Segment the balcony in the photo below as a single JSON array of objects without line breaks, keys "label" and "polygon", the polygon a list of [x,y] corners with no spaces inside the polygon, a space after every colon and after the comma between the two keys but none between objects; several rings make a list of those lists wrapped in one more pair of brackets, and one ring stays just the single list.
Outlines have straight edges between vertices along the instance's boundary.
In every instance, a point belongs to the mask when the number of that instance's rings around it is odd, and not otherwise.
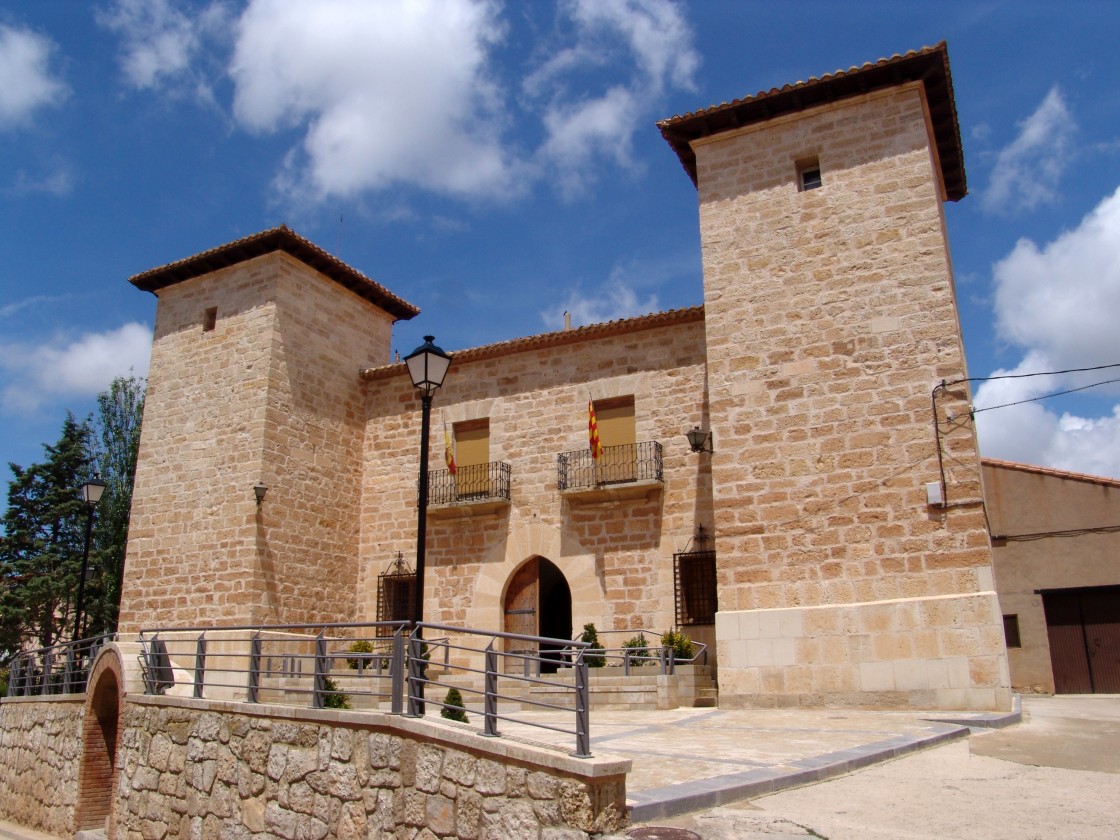
[{"label": "balcony", "polygon": [[628,498],[651,497],[660,491],[663,483],[662,445],[654,440],[604,448],[597,462],[592,458],[590,449],[567,452],[558,455],[558,488],[565,497],[575,501],[604,501]]},{"label": "balcony", "polygon": [[437,518],[491,513],[508,506],[510,501],[511,466],[501,461],[459,467],[454,475],[447,469],[429,472],[428,502],[430,515]]}]

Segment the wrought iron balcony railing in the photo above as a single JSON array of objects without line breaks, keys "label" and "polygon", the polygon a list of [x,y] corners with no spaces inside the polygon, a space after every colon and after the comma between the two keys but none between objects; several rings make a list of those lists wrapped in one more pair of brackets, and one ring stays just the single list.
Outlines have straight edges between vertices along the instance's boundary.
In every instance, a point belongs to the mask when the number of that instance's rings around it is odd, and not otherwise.
[{"label": "wrought iron balcony railing", "polygon": [[567,452],[558,455],[558,486],[561,491],[583,488],[593,488],[605,485],[650,481],[663,482],[662,444],[653,440],[631,444],[603,447],[598,461],[592,458],[590,449]]},{"label": "wrought iron balcony railing", "polygon": [[448,469],[429,471],[428,505],[452,505],[477,501],[510,500],[511,466],[503,462],[491,462],[489,463],[459,467],[453,476]]}]

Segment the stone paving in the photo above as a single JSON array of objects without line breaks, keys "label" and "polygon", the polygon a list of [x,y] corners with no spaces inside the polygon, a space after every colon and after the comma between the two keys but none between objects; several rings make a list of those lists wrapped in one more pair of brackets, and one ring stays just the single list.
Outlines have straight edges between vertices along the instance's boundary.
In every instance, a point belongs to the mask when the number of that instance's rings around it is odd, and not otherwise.
[{"label": "stone paving", "polygon": [[[1001,715],[925,712],[679,709],[668,711],[595,711],[592,715],[591,748],[594,755],[629,758],[634,764],[626,783],[634,823],[649,821],[837,776],[875,763],[968,736],[971,727],[999,727],[1019,721],[1018,704],[1013,712]],[[500,729],[505,736],[564,747],[575,743],[571,735],[504,721]],[[570,728],[572,719],[543,713],[521,713],[523,720]]]}]

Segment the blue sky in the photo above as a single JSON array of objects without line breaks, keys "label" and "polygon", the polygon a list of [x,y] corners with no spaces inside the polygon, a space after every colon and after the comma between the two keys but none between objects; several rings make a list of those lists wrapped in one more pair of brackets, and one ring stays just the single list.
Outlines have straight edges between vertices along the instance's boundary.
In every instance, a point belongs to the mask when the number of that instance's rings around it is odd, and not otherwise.
[{"label": "blue sky", "polygon": [[[971,195],[945,207],[971,376],[1075,369],[1120,363],[1120,132],[1120,4],[1105,2],[684,2],[628,0],[505,3],[468,0],[263,0],[212,2],[42,0],[0,3],[0,464],[41,460],[41,443],[55,441],[66,409],[84,416],[114,375],[145,372],[156,299],[129,286],[129,276],[283,222],[424,310],[395,329],[393,348],[407,354],[429,332],[449,351],[558,328],[567,309],[577,325],[702,302],[696,192],[654,124],[657,120],[947,39]],[[977,413],[983,455],[1120,478],[1120,393],[1118,368],[1082,374],[999,380],[976,387],[976,407],[996,406],[1090,385],[1076,394]]]}]

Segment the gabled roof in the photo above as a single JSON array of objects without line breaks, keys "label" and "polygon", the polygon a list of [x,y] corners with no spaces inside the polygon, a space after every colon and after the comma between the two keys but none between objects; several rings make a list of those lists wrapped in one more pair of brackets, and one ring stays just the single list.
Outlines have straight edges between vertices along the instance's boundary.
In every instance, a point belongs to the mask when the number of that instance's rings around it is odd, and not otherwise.
[{"label": "gabled roof", "polygon": [[988,458],[981,458],[981,466],[1009,470],[1042,476],[1091,483],[1111,487],[1120,488],[1120,480],[1101,476],[1065,471],[1039,466]]},{"label": "gabled roof", "polygon": [[877,61],[766,91],[688,114],[676,116],[659,122],[658,127],[677,155],[693,182],[697,183],[696,160],[691,141],[821,105],[914,81],[923,82],[930,112],[947,198],[956,201],[967,194],[962,145],[953,92],[946,45],[944,41],[934,46]]},{"label": "gabled roof", "polygon": [[[526,351],[573,344],[579,342],[690,322],[702,321],[704,317],[703,305],[665,311],[637,317],[588,325],[581,327],[513,339],[451,353],[454,363],[460,364],[479,361]],[[380,380],[404,373],[407,367],[402,361],[394,364],[372,368],[361,371],[361,378],[367,380]]]},{"label": "gabled roof", "polygon": [[281,225],[214,248],[184,259],[131,276],[128,281],[141,290],[155,293],[172,285],[276,251],[283,251],[392,315],[395,320],[408,320],[416,316],[420,310],[285,226]]}]

